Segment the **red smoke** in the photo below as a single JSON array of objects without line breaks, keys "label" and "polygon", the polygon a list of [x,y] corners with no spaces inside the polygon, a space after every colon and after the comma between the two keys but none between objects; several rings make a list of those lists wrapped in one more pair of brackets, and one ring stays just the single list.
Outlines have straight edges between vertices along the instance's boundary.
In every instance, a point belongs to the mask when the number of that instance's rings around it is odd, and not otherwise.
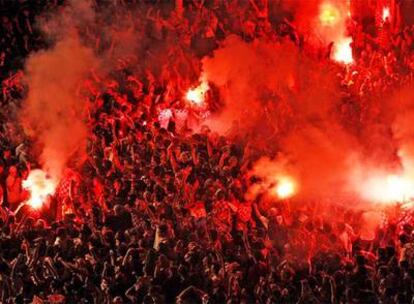
[{"label": "red smoke", "polygon": [[[247,43],[232,35],[225,40],[222,47],[216,50],[212,57],[208,57],[203,60],[203,72],[209,81],[219,88],[221,97],[225,105],[223,109],[211,117],[206,123],[214,130],[223,133],[230,129],[239,135],[246,142],[254,142],[253,146],[259,149],[264,142],[266,153],[274,161],[265,160],[266,165],[255,164],[252,173],[265,179],[280,174],[290,173],[300,185],[299,197],[313,198],[327,196],[341,196],[355,193],[368,200],[379,200],[371,194],[372,180],[379,178],[383,186],[376,190],[379,196],[388,197],[398,197],[398,193],[411,178],[413,165],[411,152],[413,135],[410,127],[412,120],[412,97],[399,95],[400,102],[390,101],[391,107],[382,110],[386,115],[383,123],[394,130],[394,137],[386,138],[390,145],[398,148],[403,173],[392,169],[393,165],[388,163],[379,163],[374,156],[382,154],[393,153],[393,151],[381,151],[382,147],[370,144],[370,139],[384,136],[377,129],[362,125],[364,132],[356,136],[354,130],[342,123],[340,109],[343,101],[336,75],[326,62],[320,63],[299,52],[295,45],[286,42],[276,43],[263,40]],[[257,193],[261,189],[253,189],[250,193]]]},{"label": "red smoke", "polygon": [[23,122],[32,130],[31,134],[41,147],[40,159],[43,167],[55,178],[59,178],[69,158],[77,151],[83,151],[86,143],[87,130],[84,121],[85,105],[77,94],[77,90],[80,83],[87,75],[94,62],[94,57],[91,51],[81,45],[77,37],[68,37],[67,39],[57,42],[54,48],[32,55],[28,60],[26,66],[26,78],[29,90],[28,95],[24,103]]},{"label": "red smoke", "polygon": [[53,46],[49,49],[32,54],[26,61],[25,70],[28,93],[23,105],[22,122],[36,143],[40,152],[40,161],[43,168],[57,182],[70,158],[77,152],[84,153],[86,143],[87,129],[84,122],[87,104],[84,97],[79,95],[79,89],[82,81],[86,79],[91,69],[96,65],[97,61],[92,51],[82,43],[78,32],[84,26],[93,21],[94,14],[89,1],[71,1],[67,6],[39,21],[39,27],[50,40]]},{"label": "red smoke", "polygon": [[207,79],[219,88],[225,103],[225,108],[207,122],[212,129],[224,132],[237,122],[238,127],[236,132],[258,143],[264,140],[270,151],[281,151],[294,167],[295,174],[300,181],[301,195],[307,195],[337,193],[339,184],[344,189],[358,149],[357,142],[353,135],[346,131],[340,123],[340,119],[335,113],[335,109],[340,103],[340,91],[336,84],[334,75],[323,65],[299,53],[294,44],[259,41],[247,44],[236,37],[230,37],[225,40],[223,47],[214,52],[214,56],[203,60],[203,69]]}]

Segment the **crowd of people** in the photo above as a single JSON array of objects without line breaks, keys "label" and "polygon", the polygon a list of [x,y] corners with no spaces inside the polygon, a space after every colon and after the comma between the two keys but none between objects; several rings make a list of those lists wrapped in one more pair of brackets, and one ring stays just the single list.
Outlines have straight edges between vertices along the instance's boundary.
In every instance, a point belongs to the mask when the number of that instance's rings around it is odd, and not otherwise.
[{"label": "crowd of people", "polygon": [[[36,15],[62,5],[63,1],[16,1],[19,5],[7,5],[8,1],[3,1],[0,54],[2,88],[0,115],[0,201],[2,205],[0,223],[0,303],[325,303],[412,303],[414,292],[414,226],[410,211],[397,211],[375,230],[365,231],[364,222],[369,214],[337,205],[325,211],[323,202],[301,202],[299,207],[289,200],[272,202],[272,208],[263,208],[260,196],[253,200],[246,200],[245,193],[256,180],[246,175],[258,152],[252,146],[215,133],[206,128],[194,133],[186,123],[176,119],[162,120],[159,115],[165,109],[176,108],[178,113],[184,109],[178,98],[199,73],[198,59],[215,49],[226,36],[233,33],[248,42],[260,37],[276,40],[288,39],[306,50],[306,44],[290,22],[266,9],[265,1],[182,1],[182,12],[171,4],[157,11],[157,4],[145,3],[139,11],[140,18],[124,17],[131,22],[139,22],[146,38],[144,52],[170,52],[158,72],[146,67],[138,77],[125,68],[125,60],[105,81],[95,77],[84,84],[90,95],[87,123],[90,128],[86,160],[73,169],[70,184],[53,197],[63,205],[63,215],[52,219],[29,212],[23,216],[12,211],[28,196],[21,183],[37,163],[30,151],[31,141],[16,122],[18,110],[26,90],[23,80],[22,64],[29,53],[47,46],[35,25]],[[375,101],[390,90],[412,80],[413,30],[408,26],[401,30],[388,33],[388,40],[381,35],[373,37],[358,27],[354,30],[354,64],[345,68],[331,62],[332,68],[338,70],[343,96],[342,116],[354,126],[381,125],[381,114]],[[135,5],[140,1],[93,1],[95,6],[108,5],[115,11]],[[104,48],[105,41],[96,40],[97,53]],[[115,42],[109,48],[114,56],[118,56]],[[171,67],[178,61],[183,63],[177,70]],[[183,73],[190,76],[180,82]]]}]

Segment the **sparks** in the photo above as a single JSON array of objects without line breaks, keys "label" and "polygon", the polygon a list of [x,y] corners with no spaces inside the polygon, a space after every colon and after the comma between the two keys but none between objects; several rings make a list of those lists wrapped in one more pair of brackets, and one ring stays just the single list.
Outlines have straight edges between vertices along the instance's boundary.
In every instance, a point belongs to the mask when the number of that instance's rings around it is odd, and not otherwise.
[{"label": "sparks", "polygon": [[334,43],[333,50],[332,59],[337,62],[345,64],[351,64],[353,61],[353,57],[351,45],[352,41],[352,37],[346,37]]},{"label": "sparks", "polygon": [[47,175],[43,170],[38,169],[32,170],[26,180],[25,179],[22,183],[23,188],[29,191],[30,197],[27,202],[32,208],[37,209],[41,208],[45,201],[48,196],[54,194],[57,184],[56,182],[49,177]]},{"label": "sparks", "polygon": [[202,79],[199,86],[198,86],[187,91],[186,95],[186,99],[194,104],[199,106],[203,105],[203,104],[205,100],[205,95],[209,89],[209,87],[208,82],[204,79]]}]

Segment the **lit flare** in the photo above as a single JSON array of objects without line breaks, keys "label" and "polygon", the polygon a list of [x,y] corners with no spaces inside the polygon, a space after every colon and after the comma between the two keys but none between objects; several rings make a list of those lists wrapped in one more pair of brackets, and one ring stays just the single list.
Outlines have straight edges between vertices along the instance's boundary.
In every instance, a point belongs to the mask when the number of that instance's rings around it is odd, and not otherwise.
[{"label": "lit flare", "polygon": [[209,86],[207,80],[203,79],[202,79],[199,86],[196,87],[188,90],[186,94],[186,99],[192,103],[198,106],[200,106],[204,104],[206,94],[209,89]]},{"label": "lit flare", "polygon": [[353,57],[351,45],[352,41],[352,37],[345,37],[340,40],[336,41],[333,46],[333,50],[332,59],[337,62],[345,64],[350,64],[354,62]]},{"label": "lit flare", "polygon": [[367,183],[364,188],[365,197],[372,200],[384,203],[397,202],[403,202],[410,199],[414,197],[414,181],[410,179],[399,175],[391,174],[389,175],[381,176],[369,179]]},{"label": "lit flare", "polygon": [[289,177],[278,177],[277,180],[277,184],[272,188],[273,192],[278,198],[282,199],[286,199],[291,197],[295,195],[296,193],[297,187],[295,181]]},{"label": "lit flare", "polygon": [[382,19],[384,23],[388,17],[389,20],[390,16],[390,9],[388,7],[384,7],[382,13]]},{"label": "lit flare", "polygon": [[53,195],[57,187],[57,183],[47,175],[47,173],[40,169],[35,169],[30,172],[26,180],[25,179],[22,183],[23,188],[29,192],[29,198],[27,202],[28,205],[35,209],[38,209],[42,207],[48,196]]}]

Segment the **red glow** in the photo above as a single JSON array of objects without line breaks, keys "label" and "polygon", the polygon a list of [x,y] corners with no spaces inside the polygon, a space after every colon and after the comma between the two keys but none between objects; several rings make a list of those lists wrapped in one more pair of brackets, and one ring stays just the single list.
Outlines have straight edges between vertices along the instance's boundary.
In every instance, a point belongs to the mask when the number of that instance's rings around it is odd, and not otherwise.
[{"label": "red glow", "polygon": [[320,7],[319,19],[321,24],[324,26],[332,26],[336,25],[339,21],[340,17],[340,12],[338,8],[332,4],[330,3],[323,3]]}]

